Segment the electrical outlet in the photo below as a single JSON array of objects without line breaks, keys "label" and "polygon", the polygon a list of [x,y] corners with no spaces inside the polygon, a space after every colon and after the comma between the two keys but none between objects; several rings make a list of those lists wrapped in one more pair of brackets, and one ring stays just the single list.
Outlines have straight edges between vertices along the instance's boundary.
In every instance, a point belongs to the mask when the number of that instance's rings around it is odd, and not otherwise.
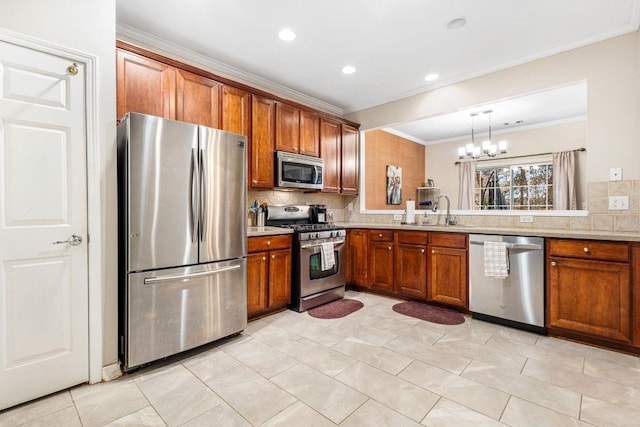
[{"label": "electrical outlet", "polygon": [[609,199],[609,210],[628,210],[629,208],[629,196],[610,196]]},{"label": "electrical outlet", "polygon": [[351,203],[348,203],[347,208],[348,211],[351,212],[353,211],[353,202],[349,202]]},{"label": "electrical outlet", "polygon": [[622,179],[622,168],[610,168],[610,181],[621,181]]},{"label": "electrical outlet", "polygon": [[519,217],[520,219],[519,218],[520,223],[532,223],[533,221],[533,216],[529,215],[523,215]]},{"label": "electrical outlet", "polygon": [[394,220],[401,221],[402,219],[402,214],[394,214],[393,217]]}]

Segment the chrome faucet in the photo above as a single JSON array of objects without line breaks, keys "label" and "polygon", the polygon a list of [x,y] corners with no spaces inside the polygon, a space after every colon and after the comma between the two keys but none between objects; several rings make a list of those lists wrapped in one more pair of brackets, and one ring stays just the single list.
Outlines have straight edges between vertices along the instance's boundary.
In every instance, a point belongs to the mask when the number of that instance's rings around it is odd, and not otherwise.
[{"label": "chrome faucet", "polygon": [[433,205],[432,210],[433,212],[437,212],[439,205],[440,199],[444,197],[445,198],[447,203],[447,207],[445,221],[445,225],[456,225],[457,221],[457,219],[450,214],[450,200],[448,196],[444,194],[437,197]]}]

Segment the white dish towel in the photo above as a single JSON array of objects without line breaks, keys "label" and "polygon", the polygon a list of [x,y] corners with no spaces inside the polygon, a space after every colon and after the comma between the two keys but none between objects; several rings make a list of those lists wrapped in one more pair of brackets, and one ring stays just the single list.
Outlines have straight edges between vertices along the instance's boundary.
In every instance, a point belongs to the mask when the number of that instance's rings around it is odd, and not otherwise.
[{"label": "white dish towel", "polygon": [[509,263],[507,243],[505,242],[500,242],[484,241],[484,268],[486,277],[492,277],[502,279],[506,279],[509,275]]},{"label": "white dish towel", "polygon": [[322,271],[328,270],[334,267],[335,263],[334,250],[334,244],[331,242],[321,243],[321,267]]}]

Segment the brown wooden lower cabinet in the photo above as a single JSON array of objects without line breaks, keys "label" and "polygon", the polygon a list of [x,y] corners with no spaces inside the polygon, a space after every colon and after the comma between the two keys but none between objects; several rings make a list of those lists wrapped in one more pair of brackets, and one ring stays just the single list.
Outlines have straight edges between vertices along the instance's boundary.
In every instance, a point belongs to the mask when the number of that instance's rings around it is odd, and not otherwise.
[{"label": "brown wooden lower cabinet", "polygon": [[257,237],[249,238],[249,253],[247,257],[247,315],[251,318],[284,308],[291,302],[291,235],[281,236]]},{"label": "brown wooden lower cabinet", "polygon": [[427,287],[428,291],[427,300],[467,308],[468,308],[468,270],[467,266],[468,250],[468,238],[467,234],[451,233],[435,233],[429,233],[429,245],[428,249],[429,255],[427,267],[428,273]]},{"label": "brown wooden lower cabinet", "polygon": [[467,275],[467,250],[450,248],[436,247],[430,247],[428,290],[428,300],[468,308]]},{"label": "brown wooden lower cabinet", "polygon": [[418,245],[398,243],[396,248],[395,263],[395,289],[398,294],[424,299],[427,297],[427,260],[426,245]]},{"label": "brown wooden lower cabinet", "polygon": [[548,293],[548,327],[559,328],[592,336],[628,343],[632,339],[631,329],[632,311],[631,306],[630,267],[627,263],[574,259],[550,256],[548,260],[548,275],[547,279]]},{"label": "brown wooden lower cabinet", "polygon": [[388,292],[393,292],[394,288],[394,242],[380,241],[382,242],[371,242],[369,249],[369,284],[371,288]]},{"label": "brown wooden lower cabinet", "polygon": [[349,231],[347,258],[347,284],[363,287],[369,287],[368,272],[368,260],[369,252],[368,247],[369,243],[368,234],[368,230],[362,230],[354,229]]}]

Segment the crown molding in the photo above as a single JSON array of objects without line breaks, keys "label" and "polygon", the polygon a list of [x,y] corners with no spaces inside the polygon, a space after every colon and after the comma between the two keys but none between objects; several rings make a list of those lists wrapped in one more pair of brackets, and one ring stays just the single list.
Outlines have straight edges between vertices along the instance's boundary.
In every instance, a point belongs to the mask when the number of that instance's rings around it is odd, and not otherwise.
[{"label": "crown molding", "polygon": [[180,61],[185,62],[203,69],[257,88],[325,112],[334,115],[343,117],[345,113],[342,108],[310,96],[282,85],[201,54],[172,42],[119,22],[116,25],[116,37],[120,40],[151,50]]},{"label": "crown molding", "polygon": [[386,127],[381,129],[383,131],[397,136],[410,141],[423,145],[427,145],[427,141],[421,139],[413,135],[403,132],[391,127]]}]

